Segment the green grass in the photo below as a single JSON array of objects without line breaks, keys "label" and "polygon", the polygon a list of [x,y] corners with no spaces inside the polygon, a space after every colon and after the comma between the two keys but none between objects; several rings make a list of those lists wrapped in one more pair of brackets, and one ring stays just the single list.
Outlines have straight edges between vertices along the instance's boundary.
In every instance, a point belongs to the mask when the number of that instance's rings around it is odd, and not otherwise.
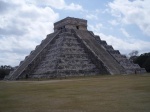
[{"label": "green grass", "polygon": [[144,75],[110,76],[88,77],[73,78],[61,80],[37,81],[5,81],[7,82],[1,81],[0,84],[0,112],[150,112],[150,74],[144,74]]}]

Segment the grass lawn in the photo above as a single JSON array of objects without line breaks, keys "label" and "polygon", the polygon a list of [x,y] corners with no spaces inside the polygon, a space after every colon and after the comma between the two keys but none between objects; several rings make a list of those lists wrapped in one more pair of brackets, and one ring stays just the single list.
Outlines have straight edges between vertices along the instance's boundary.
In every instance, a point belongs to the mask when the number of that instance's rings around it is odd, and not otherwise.
[{"label": "grass lawn", "polygon": [[108,75],[104,76],[86,77],[74,78],[59,80],[37,81],[0,81],[0,112],[150,112],[150,74],[145,74],[143,75],[109,76]]}]

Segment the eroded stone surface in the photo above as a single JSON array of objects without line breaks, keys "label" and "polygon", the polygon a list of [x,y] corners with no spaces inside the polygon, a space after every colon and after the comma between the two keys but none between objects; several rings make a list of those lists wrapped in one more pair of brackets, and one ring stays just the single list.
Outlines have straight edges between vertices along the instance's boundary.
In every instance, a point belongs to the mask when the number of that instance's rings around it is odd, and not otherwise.
[{"label": "eroded stone surface", "polygon": [[135,64],[127,59],[126,56],[122,55],[118,50],[114,50],[112,46],[107,44],[107,42],[103,40],[101,40],[99,36],[95,35],[92,31],[88,31],[87,28],[87,21],[82,19],[68,17],[58,22],[54,23],[54,33],[47,35],[46,39],[42,40],[42,41],[40,45],[36,46],[35,50],[31,51],[29,55],[25,57],[26,58],[22,61],[21,61],[19,66],[12,72],[10,74],[6,79],[11,80],[21,79],[28,78],[55,78],[60,77],[77,76],[89,75],[112,74],[125,74],[138,73],[142,73],[146,72],[145,69],[139,67],[139,65]]}]

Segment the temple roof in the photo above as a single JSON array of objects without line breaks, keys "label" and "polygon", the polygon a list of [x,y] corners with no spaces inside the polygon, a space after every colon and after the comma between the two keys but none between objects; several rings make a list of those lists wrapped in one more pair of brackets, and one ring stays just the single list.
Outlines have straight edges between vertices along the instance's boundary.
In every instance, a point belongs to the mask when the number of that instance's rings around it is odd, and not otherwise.
[{"label": "temple roof", "polygon": [[72,29],[87,30],[87,20],[83,19],[75,18],[71,17],[67,17],[55,23],[54,24],[54,31],[55,31],[65,28]]}]

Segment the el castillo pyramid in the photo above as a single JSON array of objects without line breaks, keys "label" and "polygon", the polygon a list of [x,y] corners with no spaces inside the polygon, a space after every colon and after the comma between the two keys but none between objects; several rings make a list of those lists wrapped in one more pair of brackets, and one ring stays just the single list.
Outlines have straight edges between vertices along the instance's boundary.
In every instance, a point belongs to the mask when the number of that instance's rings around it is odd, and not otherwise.
[{"label": "el castillo pyramid", "polygon": [[55,23],[54,24],[54,33],[47,35],[46,39],[42,40],[41,44],[37,46],[36,47],[23,61],[21,61],[19,66],[12,72],[7,77],[8,80],[13,80],[29,78],[57,78],[73,76],[80,76],[95,75],[108,74],[112,75],[117,74],[123,74],[142,73],[146,72],[144,68],[140,68],[139,65],[135,64],[127,59],[126,56],[122,55],[118,50],[114,50],[112,46],[107,44],[106,41],[100,39],[100,37],[96,35],[91,31],[87,31],[87,20],[76,18],[68,17]]}]

